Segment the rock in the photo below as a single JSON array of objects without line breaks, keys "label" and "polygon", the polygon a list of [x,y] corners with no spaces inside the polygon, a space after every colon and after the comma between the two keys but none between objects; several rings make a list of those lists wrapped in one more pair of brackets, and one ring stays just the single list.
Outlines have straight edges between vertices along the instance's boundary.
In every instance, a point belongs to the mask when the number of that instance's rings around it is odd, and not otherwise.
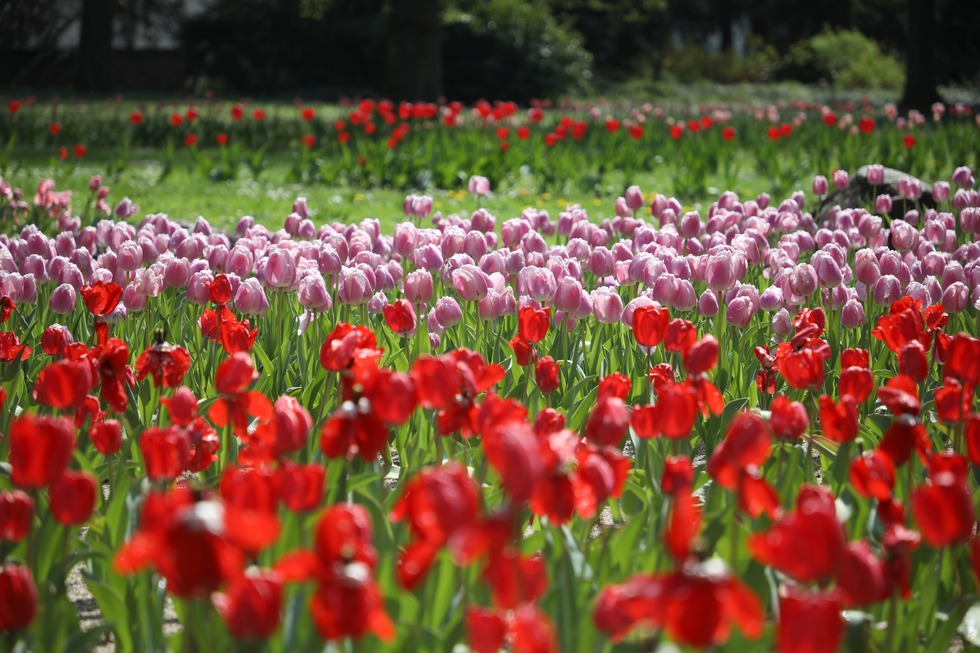
[{"label": "rock", "polygon": [[[873,207],[877,195],[890,195],[892,199],[892,210],[887,216],[891,219],[901,219],[908,210],[914,209],[922,210],[935,207],[931,192],[933,184],[924,182],[903,171],[884,167],[884,182],[874,187],[868,181],[867,175],[870,166],[864,165],[850,176],[848,186],[843,189],[834,189],[821,201],[818,212],[821,218],[825,218],[829,210],[835,206],[842,208],[866,208]],[[918,180],[924,192],[917,201],[905,200],[898,192],[898,182],[905,178]]]}]

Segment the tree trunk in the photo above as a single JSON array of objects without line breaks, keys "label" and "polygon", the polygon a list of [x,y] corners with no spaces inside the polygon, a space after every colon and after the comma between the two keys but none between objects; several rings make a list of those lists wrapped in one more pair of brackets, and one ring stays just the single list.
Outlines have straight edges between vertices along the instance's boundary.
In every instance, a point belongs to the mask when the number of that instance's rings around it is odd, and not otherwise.
[{"label": "tree trunk", "polygon": [[440,0],[391,0],[386,42],[386,71],[384,83],[384,94],[391,99],[416,101],[421,100],[434,101],[443,95],[442,39]]},{"label": "tree trunk", "polygon": [[76,83],[80,91],[103,91],[108,89],[111,81],[109,75],[110,58],[112,46],[113,0],[84,0],[82,7],[80,36],[76,77]]},{"label": "tree trunk", "polygon": [[915,109],[927,113],[931,104],[941,99],[938,93],[935,75],[933,37],[935,21],[934,0],[908,0],[908,25],[909,37],[907,43],[906,80],[901,106],[903,110]]}]

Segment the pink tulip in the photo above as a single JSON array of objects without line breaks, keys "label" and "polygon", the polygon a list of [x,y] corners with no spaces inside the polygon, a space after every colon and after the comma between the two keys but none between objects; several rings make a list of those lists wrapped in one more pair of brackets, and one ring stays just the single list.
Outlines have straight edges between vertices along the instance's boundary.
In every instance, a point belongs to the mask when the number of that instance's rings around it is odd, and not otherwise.
[{"label": "pink tulip", "polygon": [[710,289],[706,289],[699,298],[697,307],[698,315],[705,317],[713,317],[718,313],[719,305],[717,295]]},{"label": "pink tulip", "polygon": [[860,302],[855,299],[850,299],[843,305],[841,316],[841,322],[844,328],[851,329],[856,329],[862,326],[865,322],[865,312],[864,307]]},{"label": "pink tulip", "polygon": [[880,306],[889,306],[896,301],[902,296],[902,286],[900,280],[896,277],[889,274],[885,274],[876,281],[873,287],[872,296],[875,303]]},{"label": "pink tulip", "polygon": [[835,188],[840,190],[848,187],[849,180],[849,176],[846,170],[835,170],[832,176]]},{"label": "pink tulip", "polygon": [[756,308],[749,297],[741,296],[733,299],[728,305],[726,313],[726,318],[728,322],[741,329],[747,328],[756,312]]},{"label": "pink tulip", "polygon": [[903,220],[894,220],[891,225],[891,241],[892,245],[896,250],[904,252],[912,249],[918,236],[917,230],[910,224]]},{"label": "pink tulip", "polygon": [[970,295],[968,287],[963,283],[957,281],[947,286],[943,292],[942,297],[942,303],[944,310],[950,313],[962,313],[967,307]]},{"label": "pink tulip", "polygon": [[[440,325],[444,328],[454,326],[462,321],[463,316],[461,307],[456,300],[451,297],[441,297],[436,303],[434,310],[435,317]],[[487,293],[483,293],[485,298]]]},{"label": "pink tulip", "polygon": [[818,283],[817,274],[812,265],[805,263],[801,263],[796,266],[792,272],[790,278],[790,283],[793,293],[799,297],[809,297],[817,289]]},{"label": "pink tulip", "polygon": [[275,248],[260,265],[265,286],[272,289],[286,289],[292,287],[296,276],[296,265],[292,254],[282,248]]},{"label": "pink tulip", "polygon": [[875,211],[884,214],[890,213],[892,209],[892,199],[890,195],[882,194],[883,195],[878,195],[875,201]]},{"label": "pink tulip", "polygon": [[884,173],[885,175],[884,167],[880,164],[873,164],[868,166],[867,175],[867,180],[870,185],[875,186],[881,186],[884,182]]},{"label": "pink tulip", "polygon": [[813,193],[818,196],[826,195],[828,191],[828,182],[827,178],[821,175],[818,175],[813,178],[812,187]]},{"label": "pink tulip", "polygon": [[971,188],[974,186],[975,182],[973,174],[970,168],[965,166],[961,166],[956,168],[952,176],[952,182],[962,188]]},{"label": "pink tulip", "polygon": [[638,186],[634,185],[626,189],[625,194],[625,202],[631,211],[636,211],[644,206],[645,202],[641,189]]},{"label": "pink tulip", "polygon": [[771,327],[775,335],[781,338],[785,338],[794,332],[793,320],[788,311],[784,308],[774,314],[771,321]]},{"label": "pink tulip", "polygon": [[355,268],[345,267],[340,274],[337,297],[340,304],[355,305],[365,304],[370,298],[374,292],[373,285],[362,268]]},{"label": "pink tulip", "polygon": [[67,314],[74,311],[76,304],[76,291],[74,287],[66,283],[62,283],[53,291],[49,301],[49,307],[52,312],[59,314]]},{"label": "pink tulip", "polygon": [[488,287],[486,275],[480,269],[474,265],[464,265],[452,272],[452,284],[458,295],[465,301],[477,301],[486,296]]},{"label": "pink tulip", "polygon": [[469,179],[468,186],[468,190],[470,194],[483,195],[490,193],[490,182],[486,177],[480,176],[473,176]]},{"label": "pink tulip", "polygon": [[305,276],[300,280],[298,294],[298,300],[301,305],[313,312],[322,312],[328,310],[332,307],[332,300],[322,276],[316,272]]},{"label": "pink tulip", "polygon": [[605,287],[600,287],[593,291],[591,296],[595,318],[600,322],[606,324],[612,324],[618,322],[623,312],[623,305],[622,300],[618,293],[613,288]]}]

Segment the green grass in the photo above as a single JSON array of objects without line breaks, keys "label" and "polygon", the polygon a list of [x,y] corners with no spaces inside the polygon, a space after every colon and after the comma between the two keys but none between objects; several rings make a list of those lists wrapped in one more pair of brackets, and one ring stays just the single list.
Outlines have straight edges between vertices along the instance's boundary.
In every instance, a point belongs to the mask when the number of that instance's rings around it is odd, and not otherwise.
[{"label": "green grass", "polygon": [[[306,197],[316,225],[337,221],[348,223],[376,217],[387,231],[404,219],[401,207],[406,191],[381,188],[363,188],[290,182],[288,160],[274,159],[257,181],[248,170],[241,170],[235,180],[213,181],[199,174],[188,157],[178,158],[171,173],[161,182],[162,154],[157,159],[150,150],[138,152],[123,172],[109,175],[110,162],[93,157],[63,162],[44,160],[38,154],[24,160],[15,160],[5,178],[30,195],[42,178],[54,178],[58,190],[72,189],[75,212],[80,212],[89,195],[88,180],[98,174],[111,189],[108,201],[112,207],[127,196],[141,207],[136,220],[149,213],[163,213],[176,220],[191,224],[201,215],[216,227],[232,231],[242,216],[250,215],[271,229],[280,228],[296,197]],[[631,184],[637,184],[651,197],[656,193],[674,195],[671,166],[663,163],[628,180],[621,174],[607,175],[600,186],[566,188],[562,193],[538,193],[532,179],[515,174],[486,198],[475,198],[463,190],[426,189],[417,191],[434,197],[434,212],[468,214],[482,205],[501,221],[518,216],[527,207],[548,211],[554,218],[570,204],[579,203],[594,219],[614,216],[614,201]],[[735,188],[745,199],[771,189],[768,180],[749,170],[739,176]],[[678,197],[686,207],[704,209],[727,187],[720,176],[708,178],[708,194],[702,197]],[[801,188],[809,187],[809,180],[803,174],[798,181]]]}]

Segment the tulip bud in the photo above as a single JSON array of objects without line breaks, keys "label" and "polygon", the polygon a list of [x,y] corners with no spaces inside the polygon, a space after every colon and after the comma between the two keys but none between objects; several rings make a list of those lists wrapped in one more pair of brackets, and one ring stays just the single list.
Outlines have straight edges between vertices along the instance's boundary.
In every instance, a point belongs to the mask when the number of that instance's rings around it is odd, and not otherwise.
[{"label": "tulip bud", "polygon": [[709,288],[704,291],[699,298],[697,307],[698,315],[705,317],[713,317],[718,313],[719,305],[717,295]]},{"label": "tulip bud", "polygon": [[835,188],[840,190],[848,187],[849,177],[847,171],[843,170],[835,170],[832,176]]},{"label": "tulip bud", "polygon": [[952,182],[962,188],[971,188],[974,186],[975,182],[973,174],[969,167],[961,166],[956,168],[952,176]]},{"label": "tulip bud", "polygon": [[828,193],[828,180],[823,175],[818,175],[813,178],[812,189],[814,194],[820,197]]},{"label": "tulip bud", "polygon": [[52,312],[59,314],[68,314],[75,310],[76,302],[76,292],[74,287],[64,282],[53,291],[49,301],[49,307]]},{"label": "tulip bud", "polygon": [[626,189],[625,194],[625,202],[631,211],[635,211],[643,207],[645,201],[641,190],[638,186],[634,185]]},{"label": "tulip bud", "polygon": [[[437,321],[443,328],[454,326],[462,321],[463,316],[461,307],[457,301],[451,297],[441,297],[436,303],[434,310],[434,314]],[[487,293],[483,293],[485,298]]]}]

